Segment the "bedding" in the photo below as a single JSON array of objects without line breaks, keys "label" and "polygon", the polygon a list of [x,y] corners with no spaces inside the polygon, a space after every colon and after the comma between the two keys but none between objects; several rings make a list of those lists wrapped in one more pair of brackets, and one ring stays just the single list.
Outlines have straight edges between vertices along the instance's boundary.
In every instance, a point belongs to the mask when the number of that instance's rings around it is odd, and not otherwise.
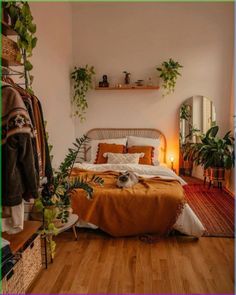
[{"label": "bedding", "polygon": [[127,142],[127,138],[123,137],[125,138],[104,139],[98,140],[92,139],[90,142],[91,149],[90,152],[90,158],[88,159],[90,162],[91,163],[95,163],[95,162],[97,155],[98,147],[99,143],[117,144],[123,145],[126,146]]},{"label": "bedding", "polygon": [[[205,229],[197,217],[191,209],[185,202],[182,187],[186,182],[171,170],[163,165],[155,166],[135,164],[100,164],[95,165],[88,163],[76,164],[72,176],[84,174],[97,174],[105,179],[106,187],[101,188],[94,186],[94,199],[91,201],[87,200],[85,193],[78,189],[71,197],[73,210],[80,216],[81,222],[86,222],[99,227],[114,236],[123,236],[140,234],[145,233],[156,233],[162,235],[166,233],[172,228],[178,230],[182,233],[199,237],[203,234]],[[115,181],[118,173],[129,170],[134,172],[140,177],[141,181],[133,187],[128,189],[117,189]]]},{"label": "bedding", "polygon": [[127,148],[127,153],[144,153],[144,156],[139,159],[139,164],[148,165],[153,165],[154,148],[151,146],[132,146]]},{"label": "bedding", "polygon": [[95,164],[100,164],[107,163],[107,157],[104,157],[104,154],[108,152],[115,153],[124,153],[126,148],[124,145],[116,144],[99,143],[98,148],[97,155],[96,159]]},{"label": "bedding", "polygon": [[157,165],[156,166],[160,164],[159,154],[160,143],[160,139],[151,138],[141,137],[132,136],[128,136],[127,139],[127,144],[128,148],[134,146],[151,146],[154,148],[154,152],[152,160],[153,165]]},{"label": "bedding", "polygon": [[103,157],[107,158],[107,163],[110,164],[138,164],[140,161],[145,155],[144,153],[133,153],[129,154],[111,153],[104,153]]}]

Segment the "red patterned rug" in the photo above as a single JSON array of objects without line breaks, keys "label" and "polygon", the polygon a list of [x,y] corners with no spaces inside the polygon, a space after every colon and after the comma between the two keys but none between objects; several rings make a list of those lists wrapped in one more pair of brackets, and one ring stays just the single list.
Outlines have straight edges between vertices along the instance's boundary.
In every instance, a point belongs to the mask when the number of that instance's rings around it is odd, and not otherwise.
[{"label": "red patterned rug", "polygon": [[212,188],[208,189],[208,187],[201,184],[189,184],[184,186],[186,197],[188,203],[200,220],[206,229],[206,233],[205,236],[216,237],[234,237],[234,198],[224,191],[217,188]]}]

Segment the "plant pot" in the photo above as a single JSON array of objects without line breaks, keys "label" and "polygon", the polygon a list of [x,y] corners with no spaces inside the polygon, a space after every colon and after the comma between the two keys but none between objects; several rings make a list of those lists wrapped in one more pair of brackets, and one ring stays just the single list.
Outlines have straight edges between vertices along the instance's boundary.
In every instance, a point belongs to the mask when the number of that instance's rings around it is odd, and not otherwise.
[{"label": "plant pot", "polygon": [[[31,221],[32,220],[34,220],[43,222],[43,213],[36,210],[35,206],[33,206],[32,211],[30,214]],[[63,227],[66,223],[62,223],[60,219],[55,218],[52,222],[57,228]],[[54,205],[50,205],[52,206],[45,206],[45,209],[55,210],[57,214],[60,212],[60,208]],[[70,208],[68,208],[68,210],[70,213],[70,214],[72,213],[72,209]]]},{"label": "plant pot", "polygon": [[[60,228],[64,226],[67,223],[64,223],[60,220],[62,219],[54,218],[52,221],[52,222],[55,226],[56,228]],[[48,206],[44,208],[47,209],[55,210],[55,212],[57,215],[63,210],[58,207],[59,206],[51,205],[53,206]],[[70,213],[71,214],[70,208],[67,209]]]},{"label": "plant pot", "polygon": [[62,223],[60,219],[55,218],[53,221],[52,221],[56,228],[60,228],[64,226],[65,224],[66,223]]},{"label": "plant pot", "polygon": [[207,170],[208,176],[210,181],[215,181],[213,180],[222,181],[225,179],[225,168],[217,167],[212,167],[208,169]]}]

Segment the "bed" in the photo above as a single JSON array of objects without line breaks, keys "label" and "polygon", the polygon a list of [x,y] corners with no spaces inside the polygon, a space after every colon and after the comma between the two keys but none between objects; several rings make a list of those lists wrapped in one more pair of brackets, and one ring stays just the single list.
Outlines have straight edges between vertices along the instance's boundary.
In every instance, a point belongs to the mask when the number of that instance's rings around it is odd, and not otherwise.
[{"label": "bed", "polygon": [[[104,187],[94,186],[93,200],[88,200],[85,193],[81,190],[76,190],[71,197],[73,211],[80,216],[80,220],[78,226],[95,228],[99,227],[106,232],[115,237],[136,235],[150,233],[162,236],[168,234],[173,228],[184,234],[198,237],[202,236],[205,230],[202,224],[185,200],[183,187],[187,183],[166,166],[166,140],[164,134],[156,129],[136,128],[122,129],[106,128],[90,130],[87,135],[91,142],[84,147],[84,154],[85,162],[75,164],[72,176],[91,175],[95,174],[104,179]],[[133,138],[142,139],[158,140],[158,154],[155,155],[158,160],[155,165],[150,165],[135,163],[108,163],[94,164],[94,158],[91,163],[93,143],[99,141],[103,142],[109,139]],[[139,177],[139,183],[128,189],[121,189],[116,187],[116,182],[119,172],[132,171]]]}]

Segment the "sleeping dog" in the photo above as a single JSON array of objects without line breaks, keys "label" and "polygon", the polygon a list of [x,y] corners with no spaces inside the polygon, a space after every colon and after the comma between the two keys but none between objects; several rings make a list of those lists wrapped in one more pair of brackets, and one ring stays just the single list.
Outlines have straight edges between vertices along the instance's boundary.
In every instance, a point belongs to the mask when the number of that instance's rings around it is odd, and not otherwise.
[{"label": "sleeping dog", "polygon": [[138,183],[139,181],[139,180],[135,173],[134,173],[130,171],[124,171],[126,172],[121,172],[118,177],[117,182],[117,186],[120,188],[128,188]]}]

